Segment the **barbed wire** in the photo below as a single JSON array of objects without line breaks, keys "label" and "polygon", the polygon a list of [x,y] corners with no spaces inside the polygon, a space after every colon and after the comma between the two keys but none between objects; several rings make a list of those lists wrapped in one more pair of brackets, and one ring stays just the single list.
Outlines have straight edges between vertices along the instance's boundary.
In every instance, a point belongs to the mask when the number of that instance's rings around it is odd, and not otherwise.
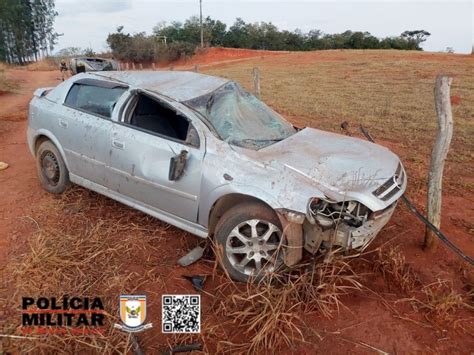
[{"label": "barbed wire", "polygon": [[[458,247],[443,233],[426,218],[404,194],[401,198],[412,213],[420,219],[427,227],[431,229],[438,238],[442,241],[454,252],[461,257],[470,264],[474,266],[474,259],[468,256]],[[366,129],[361,125],[359,127],[362,133],[370,142],[375,143],[375,141]]]}]

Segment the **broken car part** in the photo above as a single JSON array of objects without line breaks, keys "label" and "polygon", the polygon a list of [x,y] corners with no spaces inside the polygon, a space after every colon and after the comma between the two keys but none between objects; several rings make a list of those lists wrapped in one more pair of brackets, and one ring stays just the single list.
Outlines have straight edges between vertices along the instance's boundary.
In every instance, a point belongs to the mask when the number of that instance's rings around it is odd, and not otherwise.
[{"label": "broken car part", "polygon": [[194,248],[189,252],[178,260],[178,264],[184,267],[186,267],[192,264],[201,258],[202,258],[205,249],[200,246],[198,246]]},{"label": "broken car part", "polygon": [[206,280],[206,276],[196,275],[191,276],[183,275],[183,277],[191,282],[193,286],[196,291],[202,291],[203,289],[204,284]]}]

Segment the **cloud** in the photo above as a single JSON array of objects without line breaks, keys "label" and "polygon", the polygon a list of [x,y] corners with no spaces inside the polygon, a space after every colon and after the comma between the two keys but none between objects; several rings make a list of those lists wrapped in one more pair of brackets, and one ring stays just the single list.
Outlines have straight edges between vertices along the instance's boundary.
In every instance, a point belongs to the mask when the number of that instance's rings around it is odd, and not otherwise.
[{"label": "cloud", "polygon": [[111,13],[124,11],[132,8],[132,0],[90,0],[86,2],[85,1],[57,0],[56,5],[57,10],[60,16],[76,16],[79,14],[84,14]]}]

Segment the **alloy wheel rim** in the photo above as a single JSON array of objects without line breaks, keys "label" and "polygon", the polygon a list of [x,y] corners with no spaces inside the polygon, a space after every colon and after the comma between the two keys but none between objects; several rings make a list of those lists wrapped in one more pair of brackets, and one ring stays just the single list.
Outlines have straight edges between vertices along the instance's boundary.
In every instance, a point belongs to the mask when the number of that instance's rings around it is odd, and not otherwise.
[{"label": "alloy wheel rim", "polygon": [[265,272],[270,272],[274,271],[281,261],[279,249],[281,238],[281,231],[277,226],[270,222],[258,219],[251,219],[243,222],[234,227],[228,237],[226,245],[226,255],[231,265],[240,272],[249,276],[258,276]]}]

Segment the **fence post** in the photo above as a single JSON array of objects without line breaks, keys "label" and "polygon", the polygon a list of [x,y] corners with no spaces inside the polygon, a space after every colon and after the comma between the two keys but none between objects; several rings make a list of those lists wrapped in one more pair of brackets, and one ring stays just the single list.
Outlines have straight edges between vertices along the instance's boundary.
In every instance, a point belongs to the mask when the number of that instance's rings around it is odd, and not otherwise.
[{"label": "fence post", "polygon": [[259,69],[256,67],[254,67],[253,70],[254,89],[255,96],[258,98],[260,98],[260,80]]},{"label": "fence post", "polygon": [[199,71],[199,64],[195,64],[194,69],[194,70],[197,74]]},{"label": "fence post", "polygon": [[126,62],[126,70],[129,71],[129,62]]},{"label": "fence post", "polygon": [[132,62],[132,70],[135,70],[136,69],[135,64],[136,63]]},{"label": "fence post", "polygon": [[143,64],[141,63],[139,63],[139,70],[143,70]]},{"label": "fence post", "polygon": [[[442,181],[444,165],[446,159],[453,133],[453,122],[450,98],[450,86],[452,82],[452,78],[442,75],[438,75],[436,79],[434,92],[435,100],[435,107],[437,115],[438,129],[436,139],[432,151],[428,181],[427,218],[432,224],[438,228],[440,227],[441,213],[442,187]],[[434,250],[436,247],[436,235],[427,227],[425,231],[424,250]]]},{"label": "fence post", "polygon": [[153,61],[152,63],[152,70],[155,71],[156,69],[155,63]]},{"label": "fence post", "polygon": [[172,64],[169,66],[169,70],[172,71],[174,70],[174,66]]}]

